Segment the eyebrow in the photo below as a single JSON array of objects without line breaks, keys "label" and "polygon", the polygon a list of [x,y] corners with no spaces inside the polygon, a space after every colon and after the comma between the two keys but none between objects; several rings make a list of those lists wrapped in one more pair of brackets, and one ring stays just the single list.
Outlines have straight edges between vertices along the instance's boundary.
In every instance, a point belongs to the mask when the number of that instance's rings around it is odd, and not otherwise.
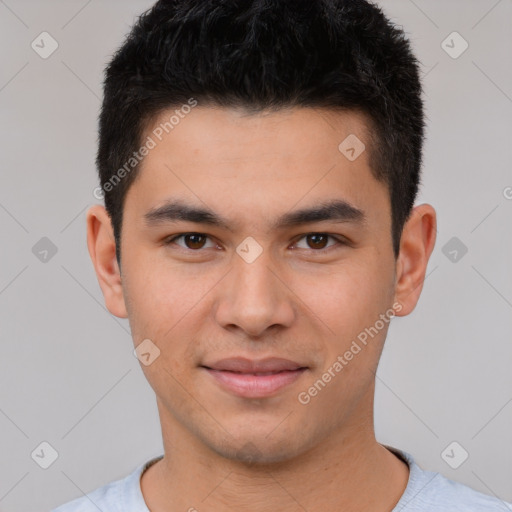
[{"label": "eyebrow", "polygon": [[[343,200],[331,200],[311,207],[293,211],[282,215],[272,225],[273,230],[294,227],[310,223],[326,221],[343,222],[351,222],[361,224],[366,221],[365,213],[360,209]],[[191,205],[179,200],[170,200],[161,206],[149,210],[144,216],[146,224],[150,227],[163,223],[185,221],[213,226],[233,231],[229,221],[208,208]]]}]

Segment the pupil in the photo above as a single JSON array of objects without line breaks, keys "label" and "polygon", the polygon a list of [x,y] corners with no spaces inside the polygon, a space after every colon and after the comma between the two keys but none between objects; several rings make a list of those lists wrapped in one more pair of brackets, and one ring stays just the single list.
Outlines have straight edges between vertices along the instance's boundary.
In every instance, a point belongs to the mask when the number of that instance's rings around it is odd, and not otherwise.
[{"label": "pupil", "polygon": [[309,241],[313,241],[313,248],[323,248],[326,246],[327,236],[322,234],[315,234],[313,235],[308,235]]},{"label": "pupil", "polygon": [[204,236],[199,234],[192,234],[186,236],[187,244],[190,248],[194,249],[201,248],[204,243]]}]

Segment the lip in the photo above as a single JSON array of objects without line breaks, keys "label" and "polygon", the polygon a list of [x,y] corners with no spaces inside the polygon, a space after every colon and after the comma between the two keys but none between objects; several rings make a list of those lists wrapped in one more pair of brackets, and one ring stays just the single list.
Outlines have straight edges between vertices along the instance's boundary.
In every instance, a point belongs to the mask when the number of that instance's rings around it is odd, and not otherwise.
[{"label": "lip", "polygon": [[239,396],[247,398],[259,398],[272,396],[285,387],[290,385],[298,379],[308,368],[296,362],[281,358],[269,358],[257,361],[239,357],[220,360],[210,364],[201,365],[222,388]]},{"label": "lip", "polygon": [[275,372],[289,370],[295,370],[304,367],[304,365],[294,361],[282,358],[272,357],[256,360],[240,357],[231,357],[204,364],[202,366],[212,369],[217,370],[244,373],[256,373]]}]

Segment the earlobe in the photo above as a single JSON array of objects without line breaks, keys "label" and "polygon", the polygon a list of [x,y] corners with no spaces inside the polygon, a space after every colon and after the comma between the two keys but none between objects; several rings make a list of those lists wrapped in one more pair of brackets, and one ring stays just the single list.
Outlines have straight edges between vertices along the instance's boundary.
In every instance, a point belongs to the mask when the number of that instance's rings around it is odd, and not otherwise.
[{"label": "earlobe", "polygon": [[114,315],[121,318],[127,318],[127,313],[123,293],[120,271],[116,258],[115,241],[110,218],[104,207],[100,205],[94,205],[87,211],[87,243],[90,256],[94,266],[98,281],[103,293],[107,309]]},{"label": "earlobe", "polygon": [[403,307],[397,312],[397,316],[405,316],[413,311],[419,299],[425,278],[428,261],[434,248],[436,237],[436,213],[433,207],[427,204],[422,204],[413,209],[404,227],[401,238],[399,254],[396,267],[395,301]]}]

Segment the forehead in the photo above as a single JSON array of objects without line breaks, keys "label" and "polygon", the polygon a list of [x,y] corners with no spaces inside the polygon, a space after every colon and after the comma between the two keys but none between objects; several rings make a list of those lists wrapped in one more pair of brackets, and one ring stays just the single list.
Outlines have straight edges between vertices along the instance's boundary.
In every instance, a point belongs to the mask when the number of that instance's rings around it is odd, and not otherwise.
[{"label": "forehead", "polygon": [[[339,145],[349,136],[355,136],[369,148],[370,140],[370,120],[365,114],[351,110],[332,110],[324,108],[290,108],[252,113],[242,108],[232,108],[196,106],[183,111],[179,107],[162,111],[152,121],[147,130],[147,135],[153,138],[158,145],[172,144],[172,140],[184,142],[186,138],[186,151],[193,149],[197,158],[205,154],[200,148],[205,148],[209,156],[217,156],[226,159],[271,157],[276,155],[272,151],[277,150],[278,154],[298,157],[305,153],[318,153],[323,152],[338,155]],[[174,147],[176,158],[182,156],[179,147]]]},{"label": "forehead", "polygon": [[238,215],[246,209],[268,219],[294,207],[304,207],[341,198],[362,211],[372,207],[388,210],[386,186],[375,179],[369,167],[369,130],[365,115],[351,111],[332,111],[325,109],[299,108],[252,114],[240,109],[196,106],[185,113],[177,107],[161,112],[146,132],[143,140],[152,140],[152,147],[141,163],[138,177],[128,194],[142,198],[149,209],[168,200],[169,196],[208,206],[210,210],[228,212]]}]

